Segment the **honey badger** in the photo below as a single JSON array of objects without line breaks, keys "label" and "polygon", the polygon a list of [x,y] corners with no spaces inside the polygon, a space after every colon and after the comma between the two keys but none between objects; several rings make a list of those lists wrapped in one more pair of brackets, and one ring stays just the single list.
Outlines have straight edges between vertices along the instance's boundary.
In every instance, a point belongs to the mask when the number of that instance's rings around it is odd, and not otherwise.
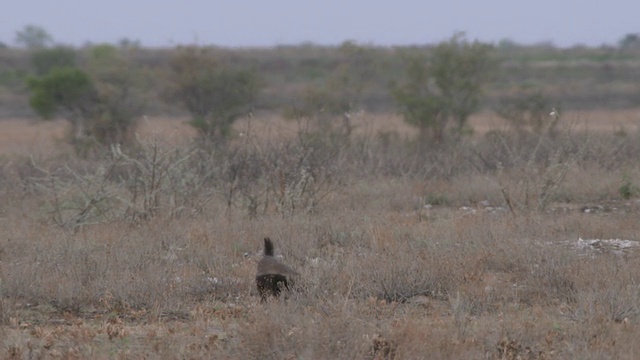
[{"label": "honey badger", "polygon": [[277,297],[283,289],[288,290],[291,283],[291,277],[297,275],[297,272],[279,261],[274,256],[274,246],[272,241],[268,237],[264,239],[264,254],[257,267],[256,280],[257,289],[261,297],[262,302],[266,301],[269,296]]}]

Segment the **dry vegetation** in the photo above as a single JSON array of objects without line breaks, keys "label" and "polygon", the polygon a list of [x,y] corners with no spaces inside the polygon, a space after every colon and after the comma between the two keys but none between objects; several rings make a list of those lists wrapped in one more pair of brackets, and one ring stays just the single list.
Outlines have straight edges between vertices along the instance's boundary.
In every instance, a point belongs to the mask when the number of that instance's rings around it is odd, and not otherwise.
[{"label": "dry vegetation", "polygon": [[[362,114],[350,139],[337,134],[320,134],[276,118],[238,122],[238,136],[228,148],[191,144],[191,130],[180,121],[153,118],[141,126],[137,149],[113,149],[90,161],[76,158],[55,139],[63,134],[63,121],[36,125],[26,122],[2,121],[0,170],[0,358],[222,358],[253,359],[603,359],[635,359],[640,351],[640,258],[636,246],[640,232],[640,139],[638,111],[567,113],[564,130],[540,136],[510,134],[488,113],[471,118],[477,134],[462,143],[425,148],[413,146],[413,131],[391,116]],[[304,283],[287,298],[261,305],[253,282],[264,236],[275,240],[277,253],[301,273]],[[578,239],[632,239],[626,246],[604,241],[586,244]]]}]

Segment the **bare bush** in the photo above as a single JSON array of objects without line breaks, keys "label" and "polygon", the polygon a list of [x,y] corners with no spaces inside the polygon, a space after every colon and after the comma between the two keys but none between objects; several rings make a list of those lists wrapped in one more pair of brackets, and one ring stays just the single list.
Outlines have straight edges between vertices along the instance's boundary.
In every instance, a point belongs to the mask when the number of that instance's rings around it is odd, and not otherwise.
[{"label": "bare bush", "polygon": [[550,137],[548,133],[516,139],[499,133],[494,133],[491,140],[497,149],[496,154],[492,155],[493,159],[489,160],[480,154],[480,158],[490,167],[495,167],[496,171],[495,177],[506,204],[512,213],[524,211],[544,211],[551,201],[555,200],[558,195],[558,191],[565,180],[568,172],[578,162],[589,143],[588,137],[578,140],[569,133],[563,136]]},{"label": "bare bush", "polygon": [[116,162],[120,170],[120,176],[114,180],[122,182],[129,192],[121,200],[126,206],[125,217],[133,221],[145,220],[161,214],[171,217],[202,211],[210,196],[206,196],[206,174],[197,173],[189,161],[198,150],[189,148],[167,148],[156,138],[149,140],[141,140],[139,151],[133,155],[128,155],[117,146],[112,147],[112,161]]},{"label": "bare bush", "polygon": [[104,164],[107,166],[99,166],[92,172],[82,173],[65,165],[53,171],[40,167],[33,162],[33,167],[40,172],[39,176],[31,179],[34,186],[40,192],[45,194],[48,204],[44,210],[55,224],[65,229],[76,230],[83,226],[112,220],[118,216],[113,211],[117,200],[117,187],[112,186],[108,179],[115,167],[111,164]]}]

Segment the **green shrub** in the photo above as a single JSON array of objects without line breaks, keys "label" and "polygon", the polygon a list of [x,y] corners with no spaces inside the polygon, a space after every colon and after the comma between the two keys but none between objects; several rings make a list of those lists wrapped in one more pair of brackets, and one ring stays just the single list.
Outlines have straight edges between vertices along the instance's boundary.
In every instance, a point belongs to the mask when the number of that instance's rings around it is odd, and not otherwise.
[{"label": "green shrub", "polygon": [[405,58],[405,82],[401,84],[393,84],[392,89],[392,94],[400,111],[408,123],[419,127],[422,138],[430,137],[438,143],[442,140],[449,125],[453,130],[452,135],[458,136],[464,133],[468,117],[479,108],[479,101],[483,85],[488,81],[491,70],[495,67],[495,63],[490,55],[491,46],[476,41],[472,43],[467,41],[460,35],[455,35],[448,41],[441,43],[434,49],[432,58],[428,60],[424,56],[413,55]]},{"label": "green shrub", "polygon": [[44,28],[34,25],[27,25],[21,30],[16,33],[15,42],[20,45],[24,45],[26,47],[30,49],[38,49],[43,48],[47,46],[53,42],[53,38],[51,36]]},{"label": "green shrub", "polygon": [[241,115],[249,112],[251,104],[255,98],[260,88],[260,83],[255,73],[251,71],[231,68],[222,64],[205,49],[193,47],[189,47],[181,50],[171,63],[175,85],[168,93],[170,102],[176,102],[183,106],[192,116],[191,125],[197,129],[203,137],[215,139],[224,139],[229,136],[232,124]]},{"label": "green shrub", "polygon": [[637,185],[632,182],[628,175],[625,174],[623,177],[622,183],[620,187],[619,188],[619,193],[622,198],[626,200],[630,199],[631,198],[640,194],[640,189]]},{"label": "green shrub", "polygon": [[28,86],[32,93],[30,103],[33,109],[41,116],[46,119],[58,114],[71,118],[74,128],[78,127],[83,120],[82,119],[88,117],[96,101],[96,91],[93,82],[87,73],[77,68],[65,67],[67,68],[55,68],[40,78],[32,77],[28,79]]},{"label": "green shrub", "polygon": [[31,57],[31,61],[35,69],[36,74],[41,76],[46,74],[54,68],[76,67],[76,52],[71,48],[61,46],[49,49],[41,49],[34,52]]},{"label": "green shrub", "polygon": [[136,123],[137,118],[142,114],[143,98],[137,90],[136,79],[127,61],[118,53],[116,48],[107,45],[97,47],[92,50],[88,65],[89,72],[73,66],[75,61],[75,53],[71,50],[63,48],[41,50],[34,55],[34,60],[38,73],[45,72],[38,77],[34,76],[28,79],[27,84],[31,93],[30,104],[37,114],[46,119],[56,116],[64,117],[71,122],[72,127],[71,140],[78,151],[83,152],[88,149],[86,145],[99,144],[127,143],[130,139],[130,130]]},{"label": "green shrub", "polygon": [[541,134],[546,131],[553,132],[560,120],[558,113],[552,105],[551,100],[543,94],[541,90],[522,87],[515,95],[501,100],[495,110],[498,115],[508,121],[511,127],[518,132],[528,131],[537,134]]}]

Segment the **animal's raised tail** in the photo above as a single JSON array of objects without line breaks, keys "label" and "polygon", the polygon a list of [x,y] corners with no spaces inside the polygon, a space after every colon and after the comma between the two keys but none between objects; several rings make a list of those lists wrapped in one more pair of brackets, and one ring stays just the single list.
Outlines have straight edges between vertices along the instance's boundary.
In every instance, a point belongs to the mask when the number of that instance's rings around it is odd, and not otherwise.
[{"label": "animal's raised tail", "polygon": [[265,239],[264,237],[264,255],[267,256],[274,256],[274,246],[270,238],[266,237]]}]

